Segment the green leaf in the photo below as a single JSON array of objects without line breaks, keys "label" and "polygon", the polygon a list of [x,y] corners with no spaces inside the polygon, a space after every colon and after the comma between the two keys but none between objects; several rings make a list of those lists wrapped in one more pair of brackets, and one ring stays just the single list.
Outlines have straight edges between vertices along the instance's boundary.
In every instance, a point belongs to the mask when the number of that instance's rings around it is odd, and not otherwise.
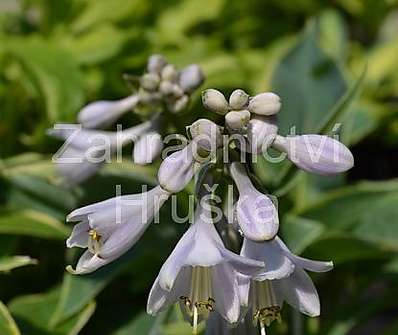
[{"label": "green leaf", "polygon": [[5,45],[6,50],[22,64],[35,85],[38,87],[44,99],[48,118],[50,122],[61,121],[71,121],[83,102],[83,93],[81,73],[75,61],[70,53],[60,48],[54,43],[42,39],[38,37],[21,38],[7,39]]},{"label": "green leaf", "polygon": [[93,302],[88,303],[80,313],[53,328],[50,324],[51,317],[58,301],[60,296],[60,292],[59,289],[55,289],[47,293],[23,296],[12,300],[9,306],[11,312],[15,317],[19,324],[23,334],[36,335],[50,335],[54,334],[61,335],[78,335],[94,312],[95,308],[95,303]]},{"label": "green leaf", "polygon": [[24,235],[43,238],[54,239],[66,239],[69,234],[70,230],[69,228],[50,216],[41,212],[33,210],[22,210],[4,209],[0,209],[0,234],[7,234]]},{"label": "green leaf", "polygon": [[51,325],[56,325],[66,320],[78,312],[88,303],[95,298],[98,293],[106,287],[112,279],[119,275],[126,267],[136,256],[137,252],[136,250],[132,250],[123,256],[110,264],[98,270],[91,274],[83,275],[72,275],[68,273],[65,273],[62,285],[60,298],[51,319]]},{"label": "green leaf", "polygon": [[161,14],[158,20],[157,30],[159,31],[163,43],[170,41],[179,43],[184,38],[184,34],[192,27],[202,22],[216,19],[220,13],[225,3],[225,0],[203,0],[200,2],[193,0],[185,0],[163,12]]},{"label": "green leaf", "polygon": [[75,32],[81,32],[93,26],[98,23],[111,22],[117,22],[129,18],[131,21],[134,17],[138,17],[147,9],[147,5],[145,2],[138,0],[132,0],[128,1],[122,0],[114,0],[110,1],[106,0],[88,0],[84,9],[73,23],[72,22],[71,29]]},{"label": "green leaf", "polygon": [[[344,187],[334,191],[327,193],[317,201],[308,206],[297,210],[294,214],[306,218],[324,223],[329,229],[340,230],[344,230],[351,229],[365,220],[365,217],[385,201],[385,196],[398,192],[398,180],[391,180],[384,182],[361,182],[354,186]],[[383,223],[375,215],[374,219],[376,220],[373,224],[376,226]]]},{"label": "green leaf", "polygon": [[37,260],[32,258],[28,256],[12,256],[10,257],[1,257],[0,260],[0,272],[8,272],[16,268],[25,266],[30,265],[35,265],[37,264]]},{"label": "green leaf", "polygon": [[355,227],[352,233],[359,238],[383,245],[383,246],[398,250],[398,192],[394,192],[380,197],[374,204],[370,204],[366,211],[361,216],[360,224]]},{"label": "green leaf", "polygon": [[281,61],[273,76],[272,83],[272,90],[281,96],[283,102],[281,111],[278,115],[279,125],[281,132],[287,134],[292,126],[296,126],[296,133],[311,133],[320,127],[324,119],[336,103],[342,96],[346,89],[346,84],[342,75],[335,62],[326,56],[317,44],[317,38],[314,29],[310,28],[303,36],[298,43]]},{"label": "green leaf", "polygon": [[141,334],[151,334],[151,330],[155,329],[154,328],[155,318],[150,316],[144,312],[135,317],[132,321],[131,321],[126,324],[113,333],[111,334],[114,335],[120,335]]},{"label": "green leaf", "polygon": [[6,306],[0,301],[0,334],[5,335],[21,335],[21,334],[15,322],[9,312]]},{"label": "green leaf", "polygon": [[303,218],[297,217],[293,215],[286,215],[283,220],[283,224],[281,226],[281,231],[285,241],[289,247],[293,252],[297,254],[301,254],[306,248],[319,238],[325,230],[325,228],[323,224],[319,222]]},{"label": "green leaf", "polygon": [[65,35],[58,36],[66,49],[68,49],[70,53],[74,55],[75,59],[82,64],[93,65],[110,59],[116,56],[122,49],[124,44],[128,37],[127,33],[109,24],[104,24],[76,38],[75,36],[63,36]]},{"label": "green leaf", "polygon": [[346,112],[348,111],[352,104],[355,99],[358,95],[363,86],[367,71],[367,66],[365,66],[361,74],[348,91],[342,97],[335,105],[330,112],[325,118],[318,129],[316,133],[322,134],[326,134],[332,130],[334,126],[337,122],[341,122],[344,117]]}]

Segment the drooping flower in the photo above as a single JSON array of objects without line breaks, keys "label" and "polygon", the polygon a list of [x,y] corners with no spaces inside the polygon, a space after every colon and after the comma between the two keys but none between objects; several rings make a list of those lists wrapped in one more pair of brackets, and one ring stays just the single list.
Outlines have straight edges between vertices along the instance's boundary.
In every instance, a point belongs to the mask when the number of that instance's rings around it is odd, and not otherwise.
[{"label": "drooping flower", "polygon": [[245,238],[241,252],[242,256],[264,262],[265,266],[261,272],[256,275],[251,277],[240,276],[239,280],[241,293],[241,302],[243,306],[249,307],[254,325],[258,323],[261,329],[265,329],[265,326],[269,326],[274,320],[280,320],[280,312],[284,301],[305,314],[311,316],[318,316],[320,313],[320,305],[318,293],[311,279],[305,271],[306,270],[314,272],[327,272],[333,268],[333,262],[323,262],[310,260],[294,255],[282,241],[278,236],[273,240],[258,243]]},{"label": "drooping flower", "polygon": [[242,231],[244,236],[252,240],[257,241],[269,240],[275,237],[279,228],[279,220],[277,210],[270,197],[260,192],[255,188],[250,179],[243,164],[237,162],[233,162],[230,167],[230,172],[239,192],[239,198],[236,204],[236,214],[238,223]]},{"label": "drooping flower", "polygon": [[165,201],[169,198],[170,193],[158,186],[149,191],[139,194],[120,196],[77,209],[68,215],[67,221],[72,222],[79,222],[74,228],[71,235],[66,242],[68,248],[77,247],[87,249],[80,258],[75,270],[68,266],[69,271],[75,274],[83,274],[90,273],[103,266],[111,262],[122,255],[132,247],[142,235],[157,213]]},{"label": "drooping flower", "polygon": [[238,273],[249,275],[254,275],[264,264],[237,255],[226,249],[214,226],[211,217],[211,213],[200,204],[194,222],[180,240],[171,254],[162,267],[154,283],[149,296],[147,309],[148,313],[153,315],[163,310],[170,305],[179,301],[182,310],[192,321],[194,332],[201,317],[207,317],[210,311],[215,310],[230,323],[234,323],[238,321],[240,311],[239,292],[237,277]]}]

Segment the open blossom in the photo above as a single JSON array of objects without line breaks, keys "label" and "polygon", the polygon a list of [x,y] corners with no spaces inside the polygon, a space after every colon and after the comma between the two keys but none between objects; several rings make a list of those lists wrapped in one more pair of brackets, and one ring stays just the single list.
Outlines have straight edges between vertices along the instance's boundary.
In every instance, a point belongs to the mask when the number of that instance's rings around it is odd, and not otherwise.
[{"label": "open blossom", "polygon": [[250,179],[243,164],[237,162],[233,162],[230,167],[230,173],[239,191],[239,198],[236,204],[236,214],[238,223],[242,231],[244,236],[252,240],[257,241],[269,240],[275,237],[279,228],[279,222],[277,210],[270,197],[260,192],[255,188]]},{"label": "open blossom", "polygon": [[214,226],[209,212],[199,205],[194,222],[180,240],[171,254],[162,267],[154,283],[149,296],[147,309],[148,313],[153,315],[163,310],[172,303],[180,302],[182,310],[192,321],[195,330],[199,317],[207,317],[210,311],[215,310],[230,323],[237,323],[240,313],[239,290],[237,278],[238,273],[249,275],[255,275],[265,264],[239,256],[226,249]]},{"label": "open blossom", "polygon": [[318,293],[311,279],[305,271],[306,270],[314,272],[325,272],[330,270],[334,267],[332,262],[323,262],[306,259],[292,254],[278,236],[273,240],[259,243],[245,239],[240,255],[264,262],[265,266],[261,272],[251,278],[243,276],[239,278],[241,293],[241,302],[243,306],[248,306],[252,313],[252,317],[255,324],[258,322],[261,328],[268,326],[275,320],[281,320],[280,311],[284,301],[305,314],[311,316],[318,316],[320,313],[320,305]]},{"label": "open blossom", "polygon": [[157,213],[162,205],[169,198],[170,193],[158,186],[147,192],[139,194],[120,196],[77,209],[68,215],[67,221],[74,222],[79,222],[74,228],[71,235],[67,241],[67,248],[78,247],[87,249],[80,258],[74,271],[70,266],[70,271],[76,274],[83,274],[92,272],[101,267],[111,262],[122,255],[132,247],[142,235]]}]

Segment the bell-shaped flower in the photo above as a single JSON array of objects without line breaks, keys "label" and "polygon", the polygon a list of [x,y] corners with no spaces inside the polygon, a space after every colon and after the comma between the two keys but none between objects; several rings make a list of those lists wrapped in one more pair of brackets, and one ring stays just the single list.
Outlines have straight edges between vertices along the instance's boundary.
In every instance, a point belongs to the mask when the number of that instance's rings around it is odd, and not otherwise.
[{"label": "bell-shaped flower", "polygon": [[265,329],[265,326],[269,326],[274,320],[280,321],[281,316],[280,312],[284,301],[305,314],[311,316],[318,316],[320,313],[320,304],[317,291],[311,279],[305,271],[306,270],[314,272],[325,272],[330,270],[334,267],[332,262],[325,262],[315,261],[296,256],[286,246],[278,236],[274,240],[261,242],[256,242],[245,239],[241,251],[242,256],[264,262],[265,266],[261,272],[255,276],[250,277],[240,276],[239,279],[241,298],[241,305],[248,307],[251,311],[254,324],[259,323],[261,329]]},{"label": "bell-shaped flower", "polygon": [[327,136],[313,134],[311,135],[289,136],[288,137],[276,136],[275,140],[272,145],[277,149],[286,153],[288,158],[299,168],[312,173],[323,175],[331,175],[347,171],[354,166],[354,159],[352,154],[346,146],[340,142]]},{"label": "bell-shaped flower", "polygon": [[193,92],[196,89],[203,83],[204,79],[204,75],[202,71],[199,66],[195,64],[191,64],[181,70],[179,78],[179,85],[184,92],[189,93]]},{"label": "bell-shaped flower", "polygon": [[148,121],[139,125],[117,132],[105,131],[81,128],[80,125],[69,125],[61,124],[48,131],[48,134],[59,139],[65,140],[65,144],[53,158],[53,162],[57,164],[57,168],[60,174],[69,182],[73,184],[78,183],[90,177],[98,171],[105,162],[109,162],[113,153],[123,146],[128,143],[137,141],[140,137],[151,129],[152,123]]},{"label": "bell-shaped flower", "polygon": [[132,95],[123,99],[115,101],[98,101],[91,103],[86,106],[79,112],[78,116],[78,120],[81,125],[85,128],[105,128],[115,123],[122,115],[128,111],[133,109],[139,102],[139,97],[136,95]]},{"label": "bell-shaped flower", "polygon": [[249,275],[255,275],[264,264],[260,262],[239,256],[226,249],[215,228],[210,212],[200,204],[195,216],[194,222],[182,237],[171,254],[162,267],[151,290],[148,301],[147,312],[153,315],[163,310],[171,304],[179,302],[183,313],[189,317],[195,330],[198,322],[202,317],[206,318],[211,311],[215,310],[230,323],[238,322],[240,312],[239,289],[237,279],[238,273]]},{"label": "bell-shaped flower", "polygon": [[149,164],[153,162],[160,155],[163,148],[163,142],[161,136],[158,132],[154,131],[149,131],[149,132],[140,137],[134,144],[133,159],[134,163],[141,165]]},{"label": "bell-shaped flower", "polygon": [[158,178],[159,184],[163,188],[171,193],[177,193],[183,190],[188,184],[192,179],[194,175],[195,154],[193,150],[194,146],[194,141],[191,141],[187,146],[180,150],[172,154],[164,159],[158,171]]},{"label": "bell-shaped flower", "polygon": [[120,196],[77,209],[68,215],[67,220],[71,222],[81,222],[75,225],[71,235],[66,242],[68,248],[77,247],[87,249],[80,258],[74,271],[69,265],[68,270],[75,274],[83,274],[90,273],[120,257],[132,247],[142,235],[157,214],[160,208],[171,194],[158,186],[149,191],[140,194]]},{"label": "bell-shaped flower", "polygon": [[244,236],[252,240],[257,241],[269,240],[275,237],[279,228],[279,222],[278,213],[276,208],[270,197],[260,192],[255,188],[250,179],[243,164],[237,162],[233,162],[230,167],[230,172],[239,192],[239,197],[236,206],[236,215],[238,223],[242,231]]}]

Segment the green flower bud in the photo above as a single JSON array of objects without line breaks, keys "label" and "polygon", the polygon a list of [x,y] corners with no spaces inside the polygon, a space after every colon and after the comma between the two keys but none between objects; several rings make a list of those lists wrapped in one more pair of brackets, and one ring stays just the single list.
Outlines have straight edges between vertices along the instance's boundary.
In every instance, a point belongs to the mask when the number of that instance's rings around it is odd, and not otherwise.
[{"label": "green flower bud", "polygon": [[225,119],[226,124],[230,129],[235,130],[241,129],[245,127],[246,127],[249,122],[251,113],[247,110],[242,110],[240,111],[230,111],[230,112],[226,114]]},{"label": "green flower bud", "polygon": [[162,70],[161,75],[162,80],[173,82],[176,82],[178,78],[179,73],[175,66],[171,64],[167,64]]},{"label": "green flower bud", "polygon": [[232,92],[232,93],[229,99],[229,105],[232,110],[239,110],[244,109],[247,105],[249,101],[249,95],[241,89],[237,89]]},{"label": "green flower bud", "polygon": [[279,96],[270,92],[262,93],[257,95],[250,100],[248,109],[252,113],[262,115],[273,115],[279,112],[281,105],[281,101]]},{"label": "green flower bud", "polygon": [[150,91],[154,91],[158,88],[160,81],[160,79],[158,75],[154,73],[148,73],[146,74],[145,74],[141,77],[140,82],[141,86],[146,90]]},{"label": "green flower bud", "polygon": [[202,102],[205,108],[210,111],[215,112],[215,113],[225,115],[228,111],[228,103],[223,94],[217,90],[213,89],[208,89],[202,92]]}]

